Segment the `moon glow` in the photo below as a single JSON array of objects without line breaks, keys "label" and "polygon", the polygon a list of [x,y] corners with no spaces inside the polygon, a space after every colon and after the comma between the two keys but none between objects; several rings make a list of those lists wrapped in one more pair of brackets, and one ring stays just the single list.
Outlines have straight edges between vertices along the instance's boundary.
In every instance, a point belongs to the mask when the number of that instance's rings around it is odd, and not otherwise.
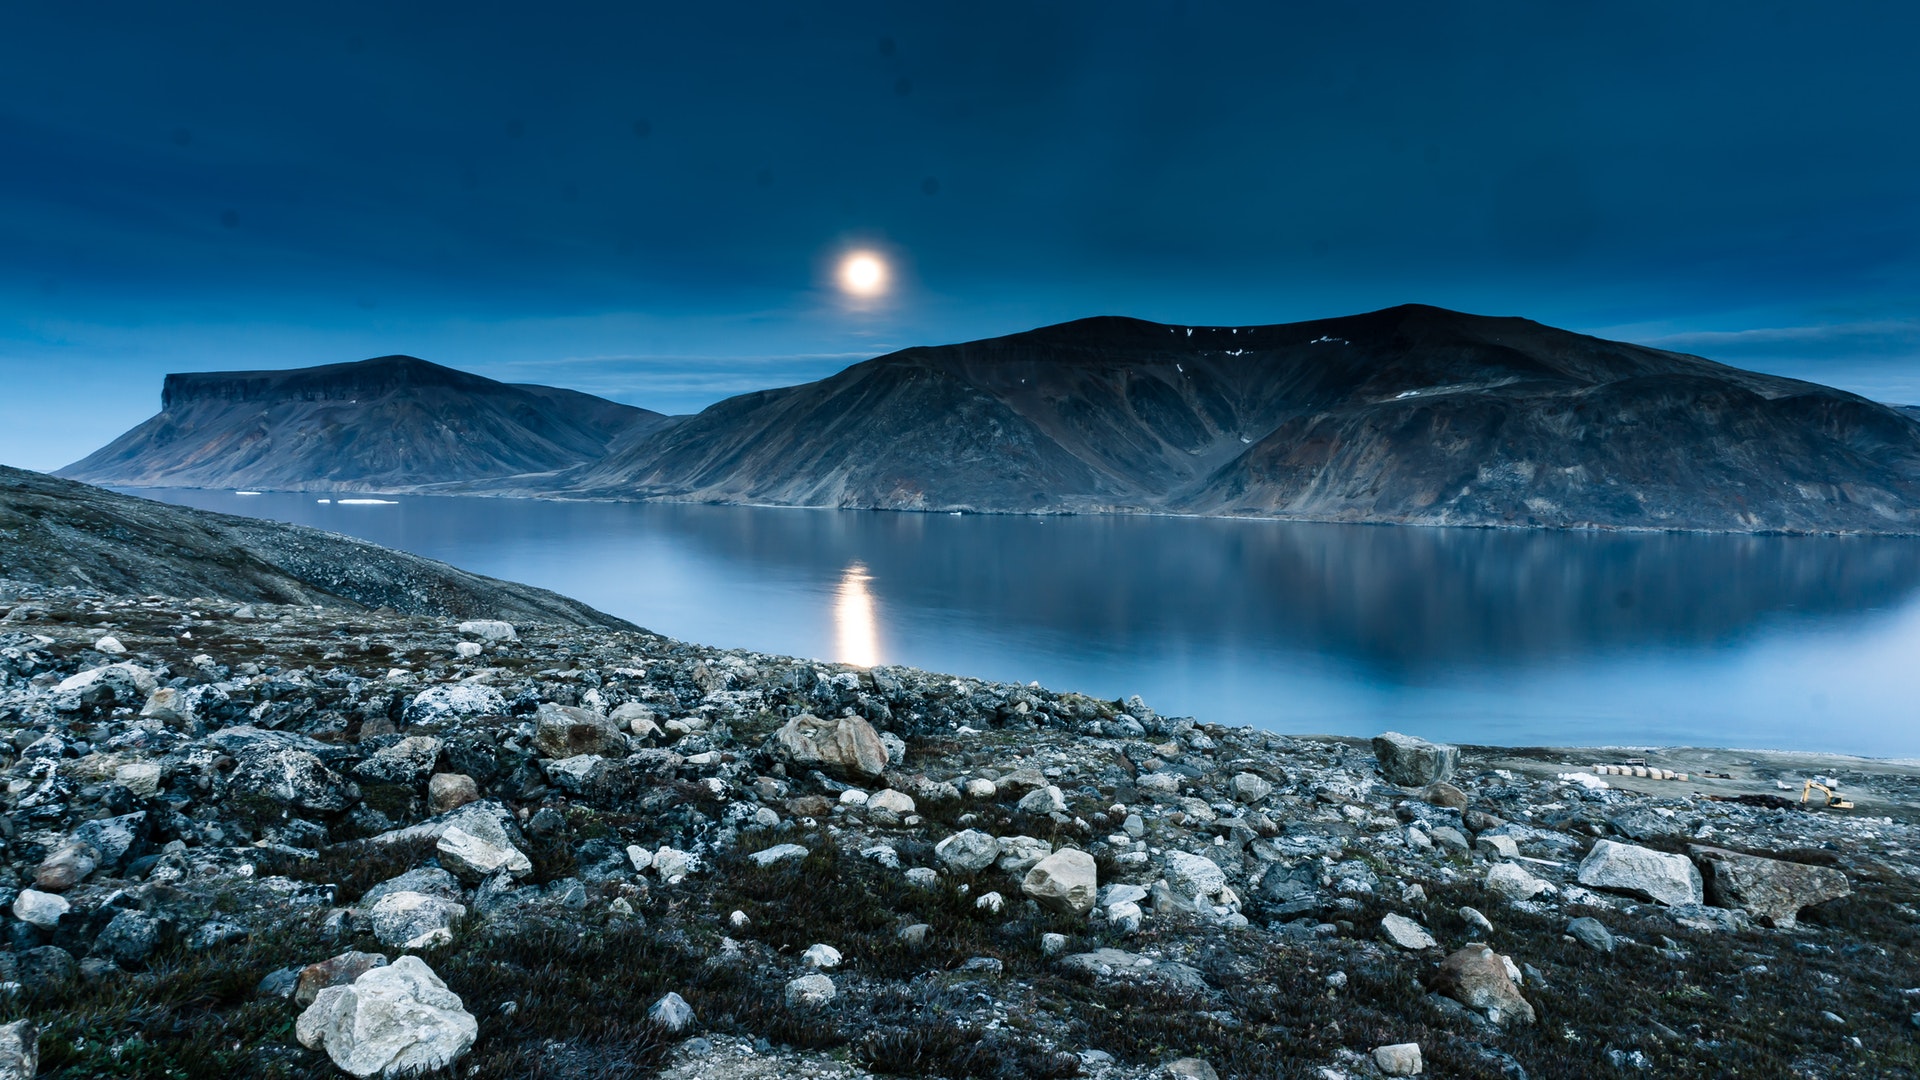
[{"label": "moon glow", "polygon": [[885,291],[888,283],[888,269],[884,261],[876,254],[866,251],[856,251],[848,254],[841,262],[838,277],[841,288],[852,296],[863,298],[876,297]]}]

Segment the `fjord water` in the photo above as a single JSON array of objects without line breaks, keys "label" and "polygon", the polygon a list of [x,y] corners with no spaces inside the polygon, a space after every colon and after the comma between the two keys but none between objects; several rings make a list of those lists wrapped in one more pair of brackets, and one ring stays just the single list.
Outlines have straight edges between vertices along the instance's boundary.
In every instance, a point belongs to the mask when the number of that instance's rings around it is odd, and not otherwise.
[{"label": "fjord water", "polygon": [[1391,727],[1443,740],[1516,745],[1705,745],[1920,756],[1920,540],[1448,529],[1137,517],[1010,517],[398,496],[381,505],[322,503],[317,495],[150,489],[131,492],[187,505],[318,526],[447,561],[466,569],[554,589],[664,634],[708,644],[860,663],[889,663],[1116,697],[1139,693],[1160,712],[1283,731],[1369,735]]}]

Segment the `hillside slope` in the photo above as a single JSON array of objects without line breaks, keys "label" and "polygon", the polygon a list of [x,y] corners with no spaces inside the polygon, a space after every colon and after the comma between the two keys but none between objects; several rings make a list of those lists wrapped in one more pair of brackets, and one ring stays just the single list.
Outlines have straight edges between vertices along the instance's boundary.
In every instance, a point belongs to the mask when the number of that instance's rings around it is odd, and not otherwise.
[{"label": "hillside slope", "polygon": [[51,476],[0,466],[0,579],[119,592],[356,609],[390,608],[402,613],[631,629],[631,624],[556,593],[469,573],[439,562],[320,530],[185,508],[119,494]]},{"label": "hillside slope", "polygon": [[83,460],[60,470],[58,475],[100,484],[277,490],[399,490],[423,485],[557,471],[598,459],[616,442],[668,422],[659,414],[561,388],[506,384],[403,355],[351,363],[280,371],[172,374],[165,379],[161,412]]}]

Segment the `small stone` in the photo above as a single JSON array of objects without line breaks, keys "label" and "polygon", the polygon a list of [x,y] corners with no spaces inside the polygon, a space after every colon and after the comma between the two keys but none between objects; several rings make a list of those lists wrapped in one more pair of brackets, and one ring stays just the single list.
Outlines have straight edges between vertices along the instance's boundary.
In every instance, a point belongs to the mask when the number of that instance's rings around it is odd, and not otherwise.
[{"label": "small stone", "polygon": [[96,640],[93,645],[94,650],[103,653],[113,655],[121,655],[127,652],[126,647],[115,637],[111,635],[105,635]]},{"label": "small stone", "polygon": [[124,966],[133,966],[145,961],[159,945],[160,929],[157,921],[145,913],[134,910],[122,910],[113,917],[95,940],[93,949]]},{"label": "small stone", "polygon": [[1518,857],[1518,847],[1513,838],[1505,835],[1481,835],[1475,842],[1476,850],[1489,859],[1494,861],[1514,859]]},{"label": "small stone", "polygon": [[1471,926],[1485,933],[1492,933],[1494,928],[1489,919],[1478,910],[1470,906],[1461,906],[1457,913]]},{"label": "small stone", "polygon": [[477,783],[471,776],[457,773],[442,773],[431,776],[428,785],[429,813],[438,815],[479,800],[480,795]]},{"label": "small stone", "polygon": [[916,951],[925,947],[927,938],[931,931],[931,925],[923,923],[916,923],[903,928],[897,933],[897,938],[907,949]]},{"label": "small stone", "polygon": [[1527,900],[1553,887],[1549,883],[1534,876],[1517,864],[1509,862],[1500,862],[1490,867],[1486,876],[1486,884],[1489,889],[1510,900]]},{"label": "small stone", "polygon": [[1093,909],[1098,892],[1097,867],[1091,855],[1074,848],[1064,848],[1044,859],[1028,871],[1021,884],[1023,893],[1044,907],[1065,914],[1085,916]]},{"label": "small stone", "polygon": [[44,892],[65,892],[94,872],[97,866],[97,853],[89,846],[75,841],[61,846],[45,857],[34,870],[34,887]]},{"label": "small stone", "polygon": [[1377,1047],[1371,1055],[1377,1068],[1385,1075],[1402,1077],[1419,1075],[1424,1069],[1420,1044],[1416,1043],[1405,1043]]},{"label": "small stone", "polygon": [[466,1053],[477,1037],[477,1022],[460,1001],[422,960],[409,954],[394,963],[366,971],[350,985],[325,988],[297,1020],[295,1034],[302,1046],[324,1049],[335,1065],[356,1077],[397,1077],[444,1068]]},{"label": "small stone", "polygon": [[1168,884],[1182,896],[1195,899],[1209,899],[1219,894],[1226,886],[1226,877],[1221,867],[1211,859],[1181,851],[1169,851],[1166,855],[1166,876]]},{"label": "small stone", "polygon": [[866,814],[869,821],[882,827],[898,827],[906,816],[914,813],[916,809],[915,801],[904,793],[890,789],[873,794],[866,802]]},{"label": "small stone", "polygon": [[1432,983],[1436,990],[1468,1007],[1483,1012],[1495,1025],[1504,1026],[1511,1023],[1532,1023],[1535,1019],[1534,1009],[1521,994],[1509,972],[1513,967],[1512,961],[1483,944],[1472,943],[1443,959]]},{"label": "small stone", "polygon": [[993,781],[982,778],[971,778],[966,781],[964,791],[968,798],[976,800],[992,800],[998,795],[998,787]]},{"label": "small stone", "polygon": [[140,761],[118,766],[115,771],[115,782],[126,789],[136,799],[149,799],[158,794],[163,774],[162,766],[158,762]]},{"label": "small stone", "polygon": [[484,650],[482,645],[476,642],[462,641],[455,645],[455,655],[462,659],[471,659],[480,656]]},{"label": "small stone", "polygon": [[1381,920],[1381,930],[1388,941],[1403,949],[1415,951],[1436,947],[1437,943],[1428,931],[1413,920],[1397,913],[1390,913]]},{"label": "small stone", "polygon": [[1000,855],[995,864],[1002,870],[1011,874],[1023,874],[1052,853],[1052,846],[1046,841],[1022,835],[1000,838]]},{"label": "small stone", "polygon": [[810,854],[809,849],[801,845],[790,843],[783,843],[752,853],[748,858],[757,865],[764,867],[788,860],[803,859]]},{"label": "small stone", "polygon": [[794,979],[786,984],[784,998],[789,1008],[807,1010],[823,1007],[833,999],[837,992],[834,982],[829,976],[815,973]]},{"label": "small stone", "polygon": [[1138,903],[1129,901],[1110,905],[1106,910],[1109,923],[1121,933],[1130,935],[1139,932],[1144,920],[1144,912]]},{"label": "small stone", "polygon": [[1569,922],[1566,932],[1582,944],[1602,953],[1612,953],[1615,948],[1615,939],[1607,927],[1598,920],[1591,917],[1580,917]]},{"label": "small stone", "polygon": [[1274,788],[1270,782],[1256,774],[1249,772],[1242,772],[1235,775],[1228,783],[1229,793],[1235,801],[1248,805],[1258,804],[1270,796]]},{"label": "small stone", "polygon": [[0,1026],[0,1080],[30,1080],[38,1072],[38,1027],[31,1019],[21,1019]]},{"label": "small stone", "polygon": [[1017,809],[1025,814],[1042,815],[1065,811],[1066,807],[1064,795],[1054,784],[1035,789],[1021,798],[1017,804]]},{"label": "small stone", "polygon": [[529,858],[514,846],[499,823],[490,817],[475,814],[467,823],[467,827],[448,826],[436,841],[436,852],[443,865],[457,875],[468,881],[479,881],[503,869],[510,877],[520,877],[532,873],[533,867]]},{"label": "small stone", "polygon": [[810,966],[821,969],[831,969],[839,966],[843,958],[839,950],[827,944],[814,944],[803,953],[802,960]]},{"label": "small stone", "polygon": [[648,1018],[667,1031],[677,1033],[689,1027],[694,1022],[694,1012],[690,1005],[676,992],[669,991],[648,1009]]},{"label": "small stone", "polygon": [[544,702],[536,711],[534,743],[547,758],[562,760],[583,755],[624,756],[628,749],[626,736],[612,719],[600,713],[585,709]]},{"label": "small stone", "polygon": [[990,891],[976,898],[975,904],[976,908],[996,915],[1001,913],[1005,904],[1005,899],[1002,894],[996,891]]},{"label": "small stone", "polygon": [[60,919],[70,910],[71,904],[62,896],[29,888],[20,891],[12,906],[13,914],[22,921],[46,930],[54,930]]},{"label": "small stone", "polygon": [[1064,952],[1069,943],[1069,939],[1063,934],[1052,932],[1042,934],[1041,944],[1043,955],[1050,957],[1057,956]]},{"label": "small stone", "polygon": [[945,838],[936,845],[934,851],[935,857],[946,866],[958,873],[976,873],[993,864],[1000,854],[1000,841],[992,836],[978,830],[968,829]]},{"label": "small stone", "polygon": [[1125,817],[1122,824],[1122,831],[1129,837],[1135,840],[1141,839],[1145,833],[1145,822],[1138,813],[1128,813]]},{"label": "small stone", "polygon": [[368,916],[371,933],[381,944],[393,947],[408,946],[437,930],[449,930],[453,921],[465,915],[468,909],[463,905],[445,898],[412,891],[398,891],[382,896],[372,907]]},{"label": "small stone", "polygon": [[888,753],[877,732],[866,720],[858,717],[844,717],[828,721],[807,713],[789,720],[772,738],[773,750],[789,763],[804,768],[816,768],[855,782],[880,778],[888,765]]},{"label": "small stone", "polygon": [[904,878],[910,886],[921,888],[933,888],[938,882],[938,874],[934,869],[927,867],[915,867],[907,869],[904,873]]},{"label": "small stone", "polygon": [[1437,782],[1427,786],[1421,793],[1423,800],[1436,806],[1465,811],[1470,801],[1465,792],[1450,783]]},{"label": "small stone", "polygon": [[1457,763],[1458,751],[1456,747],[1435,743],[1394,732],[1388,732],[1374,738],[1372,744],[1384,775],[1389,783],[1408,788],[1421,788],[1450,778]]},{"label": "small stone", "polygon": [[652,865],[655,872],[662,880],[670,884],[678,882],[699,869],[700,863],[699,857],[693,853],[662,846],[654,852]]},{"label": "small stone", "polygon": [[1173,1080],[1219,1080],[1218,1074],[1210,1064],[1204,1060],[1185,1056],[1170,1063],[1165,1068],[1166,1075]]},{"label": "small stone", "polygon": [[502,641],[517,640],[516,628],[508,622],[496,620],[468,620],[458,624],[457,631],[462,634],[481,638],[490,641]]}]

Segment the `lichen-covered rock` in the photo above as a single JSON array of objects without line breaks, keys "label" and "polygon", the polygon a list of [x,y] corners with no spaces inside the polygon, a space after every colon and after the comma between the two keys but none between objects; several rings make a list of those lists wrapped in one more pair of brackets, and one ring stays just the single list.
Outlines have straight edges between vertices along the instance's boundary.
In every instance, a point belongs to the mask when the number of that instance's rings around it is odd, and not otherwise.
[{"label": "lichen-covered rock", "polygon": [[608,716],[588,709],[545,703],[540,706],[535,717],[535,744],[543,755],[552,759],[564,759],[582,755],[614,756],[626,754],[628,747],[626,737],[617,723]]},{"label": "lichen-covered rock", "polygon": [[887,749],[870,723],[857,716],[826,720],[806,713],[787,721],[772,737],[772,749],[789,764],[805,768],[816,768],[844,779],[866,781],[881,778],[889,763]]},{"label": "lichen-covered rock", "polygon": [[795,978],[787,983],[784,993],[785,1001],[789,1007],[798,1010],[810,1010],[819,1008],[830,1002],[837,995],[837,989],[831,977],[817,973]]},{"label": "lichen-covered rock", "polygon": [[1219,864],[1203,856],[1180,851],[1168,851],[1166,855],[1166,879],[1170,887],[1185,898],[1206,900],[1218,895],[1227,884],[1225,873]]},{"label": "lichen-covered rock", "polygon": [[516,847],[498,822],[486,815],[475,815],[460,825],[449,826],[438,837],[436,851],[443,865],[457,875],[468,881],[477,881],[504,869],[511,877],[520,877],[533,872],[531,860]]},{"label": "lichen-covered rock", "polygon": [[480,798],[479,788],[473,777],[458,773],[440,773],[432,776],[428,785],[429,813],[441,814],[476,801]]},{"label": "lichen-covered rock", "polygon": [[1836,869],[1755,856],[1704,845],[1691,845],[1688,850],[1702,872],[1706,900],[1717,906],[1742,910],[1770,926],[1788,928],[1795,926],[1802,908],[1850,895],[1850,886],[1846,874]]},{"label": "lichen-covered rock", "polygon": [[438,931],[447,931],[454,921],[467,913],[467,907],[444,897],[413,891],[396,891],[383,896],[370,908],[368,920],[370,931],[376,940],[387,946],[417,948]]},{"label": "lichen-covered rock", "polygon": [[59,921],[71,908],[71,904],[62,896],[29,888],[21,890],[15,898],[12,908],[15,917],[26,923],[48,930],[57,926]]},{"label": "lichen-covered rock", "polygon": [[1623,893],[1671,906],[1698,905],[1704,899],[1701,873],[1686,856],[1661,852],[1608,840],[1598,840],[1580,865],[1576,876],[1580,884],[1593,888]]},{"label": "lichen-covered rock", "polygon": [[1098,892],[1097,867],[1092,855],[1074,848],[1064,848],[1043,859],[1028,871],[1021,883],[1022,892],[1045,908],[1073,916],[1085,916],[1094,908]]},{"label": "lichen-covered rock", "polygon": [[958,872],[975,874],[993,864],[1000,854],[1001,844],[997,838],[978,830],[968,829],[948,836],[935,845],[934,854],[941,863]]},{"label": "lichen-covered rock", "polygon": [[313,753],[285,747],[259,746],[243,751],[230,783],[236,790],[265,798],[281,805],[301,810],[331,812],[345,809],[350,804],[350,793],[345,780],[329,768]]},{"label": "lichen-covered rock", "polygon": [[443,749],[441,740],[431,736],[409,736],[377,751],[353,768],[354,775],[370,781],[409,785],[416,784],[430,775]]},{"label": "lichen-covered rock", "polygon": [[356,1077],[400,1077],[446,1067],[466,1053],[478,1035],[477,1021],[431,969],[416,956],[404,956],[392,964],[369,969],[348,985],[325,988],[299,1017],[294,1031],[302,1046],[324,1049],[336,1066]]},{"label": "lichen-covered rock", "polygon": [[1534,1009],[1521,993],[1510,973],[1513,963],[1484,944],[1472,943],[1447,956],[1430,980],[1433,989],[1483,1014],[1496,1025],[1504,1026],[1515,1023],[1533,1023],[1536,1017]]},{"label": "lichen-covered rock", "polygon": [[426,727],[437,727],[472,718],[505,715],[508,711],[507,703],[498,690],[488,686],[466,683],[434,685],[414,697],[402,713],[405,724]]},{"label": "lichen-covered rock", "polygon": [[1384,937],[1399,948],[1411,951],[1416,951],[1437,947],[1437,942],[1427,930],[1412,919],[1397,913],[1390,913],[1381,920],[1381,929]]},{"label": "lichen-covered rock", "polygon": [[307,966],[298,971],[292,995],[295,1004],[303,1009],[312,1004],[321,991],[330,987],[349,985],[367,971],[388,964],[388,958],[383,954],[350,951]]},{"label": "lichen-covered rock", "polygon": [[1374,738],[1372,744],[1383,774],[1389,783],[1408,788],[1424,787],[1451,778],[1457,763],[1458,748],[1394,732],[1387,732]]},{"label": "lichen-covered rock", "polygon": [[158,946],[160,941],[160,927],[158,922],[144,912],[133,910],[122,910],[113,916],[94,941],[94,949],[97,954],[105,956],[124,966],[131,966],[144,962]]}]

